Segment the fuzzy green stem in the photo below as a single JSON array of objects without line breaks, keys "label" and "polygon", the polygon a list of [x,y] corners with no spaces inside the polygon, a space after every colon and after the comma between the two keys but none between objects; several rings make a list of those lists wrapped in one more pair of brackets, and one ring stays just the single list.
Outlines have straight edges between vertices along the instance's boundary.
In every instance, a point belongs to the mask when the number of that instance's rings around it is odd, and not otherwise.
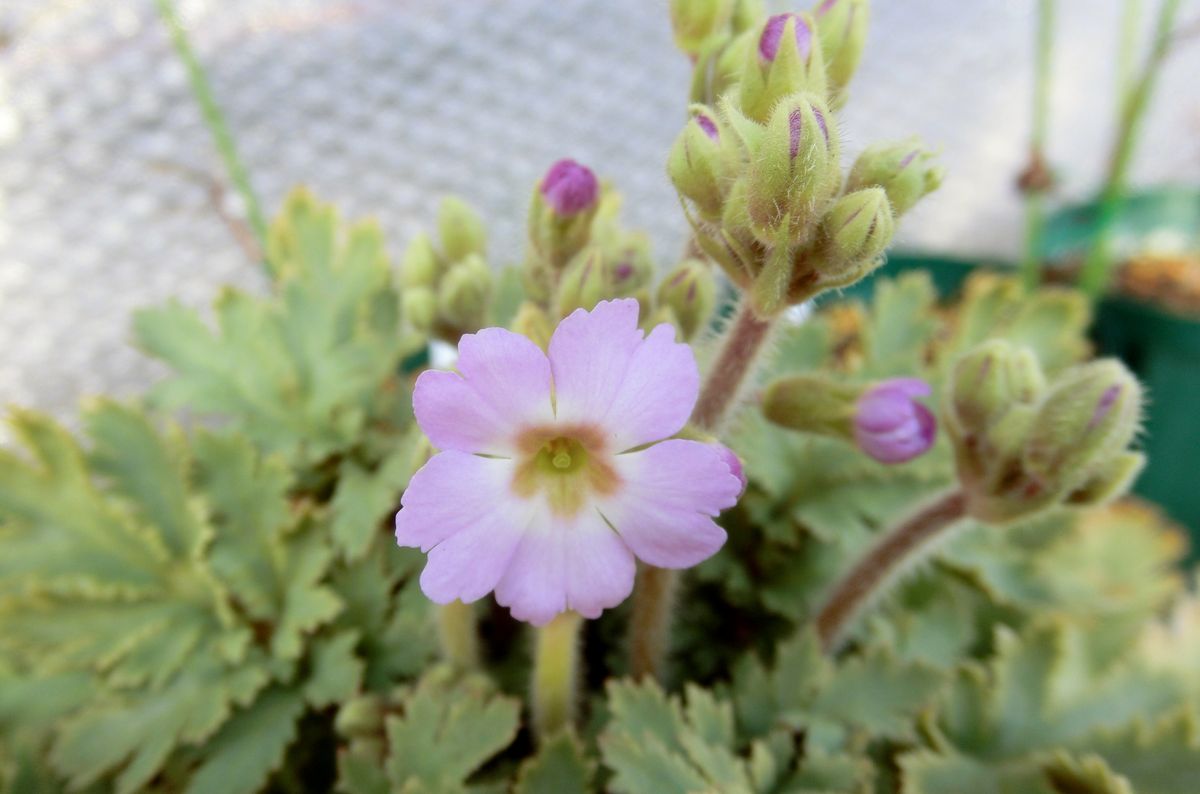
[{"label": "fuzzy green stem", "polygon": [[[773,319],[762,319],[755,314],[749,298],[745,297],[701,388],[691,419],[692,425],[704,432],[717,435],[734,411],[744,386],[748,382],[773,327]],[[675,571],[645,566],[640,573],[633,601],[633,618],[630,628],[630,671],[637,677],[647,676],[661,679],[669,645],[673,600],[679,574]]]},{"label": "fuzzy green stem", "polygon": [[886,533],[832,589],[816,617],[816,628],[823,647],[827,650],[835,649],[844,632],[865,605],[893,580],[895,574],[917,558],[930,542],[966,516],[966,497],[962,490],[955,489],[939,496]]},{"label": "fuzzy green stem", "polygon": [[535,732],[541,741],[549,738],[574,724],[577,700],[579,634],[583,619],[576,612],[568,611],[558,615],[551,622],[537,630],[532,683],[532,712]]},{"label": "fuzzy green stem", "polygon": [[1110,160],[1106,182],[1099,205],[1095,238],[1081,269],[1080,287],[1094,300],[1104,293],[1111,280],[1114,263],[1112,252],[1113,227],[1118,211],[1120,200],[1126,189],[1129,170],[1140,135],[1143,120],[1155,87],[1162,63],[1170,49],[1175,21],[1180,5],[1180,0],[1162,0],[1157,21],[1153,47],[1145,64],[1135,80],[1122,79],[1121,84],[1128,84],[1128,89],[1119,99],[1120,111],[1117,135]]},{"label": "fuzzy green stem", "polygon": [[479,652],[477,626],[474,606],[457,600],[441,606],[437,610],[438,633],[443,657],[455,667],[461,670],[476,669],[479,665]]},{"label": "fuzzy green stem", "polygon": [[261,250],[266,250],[266,233],[267,227],[261,206],[253,189],[247,172],[237,152],[235,143],[222,112],[217,104],[204,70],[198,60],[175,10],[172,0],[155,0],[158,10],[169,32],[177,54],[186,69],[191,90],[200,108],[203,118],[230,178],[245,206],[249,223]]},{"label": "fuzzy green stem", "polygon": [[677,571],[645,565],[640,568],[634,597],[631,621],[630,674],[637,679],[648,677],[660,678],[664,672],[668,649],[670,625],[678,579]]},{"label": "fuzzy green stem", "polygon": [[[1051,81],[1050,67],[1052,58],[1055,8],[1056,0],[1039,0],[1035,54],[1034,83],[1030,148],[1031,167],[1036,170],[1045,169],[1045,155],[1049,116]],[[1041,184],[1030,185],[1026,198],[1026,234],[1024,255],[1021,266],[1022,281],[1027,290],[1035,288],[1040,280],[1041,248],[1045,225],[1045,203],[1042,194],[1045,186]]]}]

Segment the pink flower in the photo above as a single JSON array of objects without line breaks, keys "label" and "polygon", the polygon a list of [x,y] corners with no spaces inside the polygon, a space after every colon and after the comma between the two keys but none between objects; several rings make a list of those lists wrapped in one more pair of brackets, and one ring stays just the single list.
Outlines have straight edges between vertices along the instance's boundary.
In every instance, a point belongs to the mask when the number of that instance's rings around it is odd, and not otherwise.
[{"label": "pink flower", "polygon": [[420,579],[423,591],[433,602],[474,601],[490,592],[518,618],[541,626],[566,609],[591,618],[623,601],[633,589],[635,557],[657,567],[691,567],[717,552],[727,536],[712,518],[735,503],[743,485],[722,446],[669,438],[684,426],[698,396],[699,376],[690,347],[675,342],[672,326],[659,324],[647,337],[638,329],[636,300],[603,301],[590,312],[578,309],[559,324],[545,353],[526,337],[495,327],[461,338],[457,372],[426,371],[417,380],[413,400],[416,419],[434,446],[441,450],[411,480],[396,518],[397,543],[426,550],[429,558]]},{"label": "pink flower", "polygon": [[869,388],[857,401],[854,423],[855,439],[860,449],[880,462],[891,464],[904,462],[924,454],[933,444],[936,433],[936,419],[928,408],[915,399],[932,393],[929,385],[917,378],[897,378],[883,381]]}]

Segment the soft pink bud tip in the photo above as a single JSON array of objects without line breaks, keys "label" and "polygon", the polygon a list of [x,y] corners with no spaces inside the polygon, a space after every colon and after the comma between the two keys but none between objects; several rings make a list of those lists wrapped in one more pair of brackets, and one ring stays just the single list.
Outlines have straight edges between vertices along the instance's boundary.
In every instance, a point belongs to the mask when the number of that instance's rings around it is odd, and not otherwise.
[{"label": "soft pink bud tip", "polygon": [[540,190],[544,200],[558,215],[569,216],[577,214],[590,208],[596,203],[599,192],[599,185],[593,172],[588,168],[571,159],[561,159],[552,165],[541,182]]},{"label": "soft pink bud tip", "polygon": [[923,454],[933,445],[936,435],[936,420],[930,410],[915,399],[930,395],[930,387],[922,380],[911,378],[898,378],[881,382],[871,387],[859,398],[854,423],[855,438],[858,445],[864,452],[880,462],[892,464],[905,462]]},{"label": "soft pink bud tip", "polygon": [[803,60],[807,60],[811,52],[812,46],[812,31],[803,18],[794,13],[785,13],[772,16],[768,20],[764,28],[759,41],[759,54],[765,61],[773,61],[776,57],[783,34],[789,20],[794,20],[795,38],[799,53]]}]

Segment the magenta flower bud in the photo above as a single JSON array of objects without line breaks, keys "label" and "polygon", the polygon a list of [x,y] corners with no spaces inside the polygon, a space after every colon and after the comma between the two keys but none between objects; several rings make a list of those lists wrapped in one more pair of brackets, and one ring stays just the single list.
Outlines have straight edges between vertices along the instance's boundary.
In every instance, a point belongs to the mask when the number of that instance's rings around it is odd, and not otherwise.
[{"label": "magenta flower bud", "polygon": [[545,202],[560,216],[572,216],[589,209],[595,205],[599,194],[599,185],[594,173],[588,168],[570,159],[561,159],[552,165],[541,182],[540,191]]},{"label": "magenta flower bud", "polygon": [[785,13],[772,16],[768,20],[759,39],[759,53],[764,61],[774,61],[779,49],[781,39],[789,19],[794,21],[795,36],[798,50],[803,60],[807,61],[811,53],[813,33],[807,22],[800,15],[793,13]]},{"label": "magenta flower bud", "polygon": [[902,463],[924,454],[933,444],[936,433],[936,420],[931,411],[915,399],[928,396],[931,392],[930,386],[922,380],[913,378],[897,378],[883,381],[869,388],[857,401],[854,422],[854,433],[857,444],[862,451],[878,461],[889,464]]}]

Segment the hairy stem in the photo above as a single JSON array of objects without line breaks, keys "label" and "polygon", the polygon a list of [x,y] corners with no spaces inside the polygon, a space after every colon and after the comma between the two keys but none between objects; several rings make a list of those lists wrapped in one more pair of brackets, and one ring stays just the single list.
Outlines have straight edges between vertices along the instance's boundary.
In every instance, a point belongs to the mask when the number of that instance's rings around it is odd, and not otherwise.
[{"label": "hairy stem", "polygon": [[635,592],[631,620],[630,674],[637,679],[648,677],[662,677],[668,650],[669,630],[678,576],[676,571],[646,565],[640,569]]},{"label": "hairy stem", "polygon": [[835,648],[843,633],[867,602],[889,583],[893,576],[915,557],[931,541],[966,516],[966,498],[961,490],[955,489],[939,496],[885,534],[832,589],[826,601],[816,615],[816,628],[823,647],[828,650]]},{"label": "hairy stem", "polygon": [[582,619],[577,613],[570,611],[559,614],[549,623],[537,630],[532,685],[532,707],[534,730],[539,739],[546,739],[571,726],[575,718],[577,698],[579,635]]},{"label": "hairy stem", "polygon": [[731,414],[743,386],[750,376],[759,353],[770,334],[772,320],[758,318],[748,300],[744,300],[703,384],[690,421],[699,429],[714,434],[719,432]]},{"label": "hairy stem", "polygon": [[230,179],[245,205],[249,223],[260,249],[266,250],[266,222],[257,197],[251,185],[248,174],[239,156],[224,116],[216,102],[209,82],[203,68],[198,60],[175,10],[172,0],[155,0],[158,10],[169,32],[175,49],[186,70],[192,92],[200,108],[204,121],[210,132]]},{"label": "hairy stem", "polygon": [[[748,299],[744,299],[702,386],[691,419],[692,424],[700,431],[717,435],[728,420],[737,404],[743,386],[749,379],[772,328],[773,320],[758,318]],[[646,566],[640,572],[633,602],[633,616],[630,628],[630,672],[637,677],[662,678],[670,636],[672,610],[678,575],[676,571]]]},{"label": "hairy stem", "polygon": [[476,618],[473,605],[458,600],[438,607],[437,615],[439,640],[444,658],[459,670],[469,670],[479,667],[479,654]]}]

